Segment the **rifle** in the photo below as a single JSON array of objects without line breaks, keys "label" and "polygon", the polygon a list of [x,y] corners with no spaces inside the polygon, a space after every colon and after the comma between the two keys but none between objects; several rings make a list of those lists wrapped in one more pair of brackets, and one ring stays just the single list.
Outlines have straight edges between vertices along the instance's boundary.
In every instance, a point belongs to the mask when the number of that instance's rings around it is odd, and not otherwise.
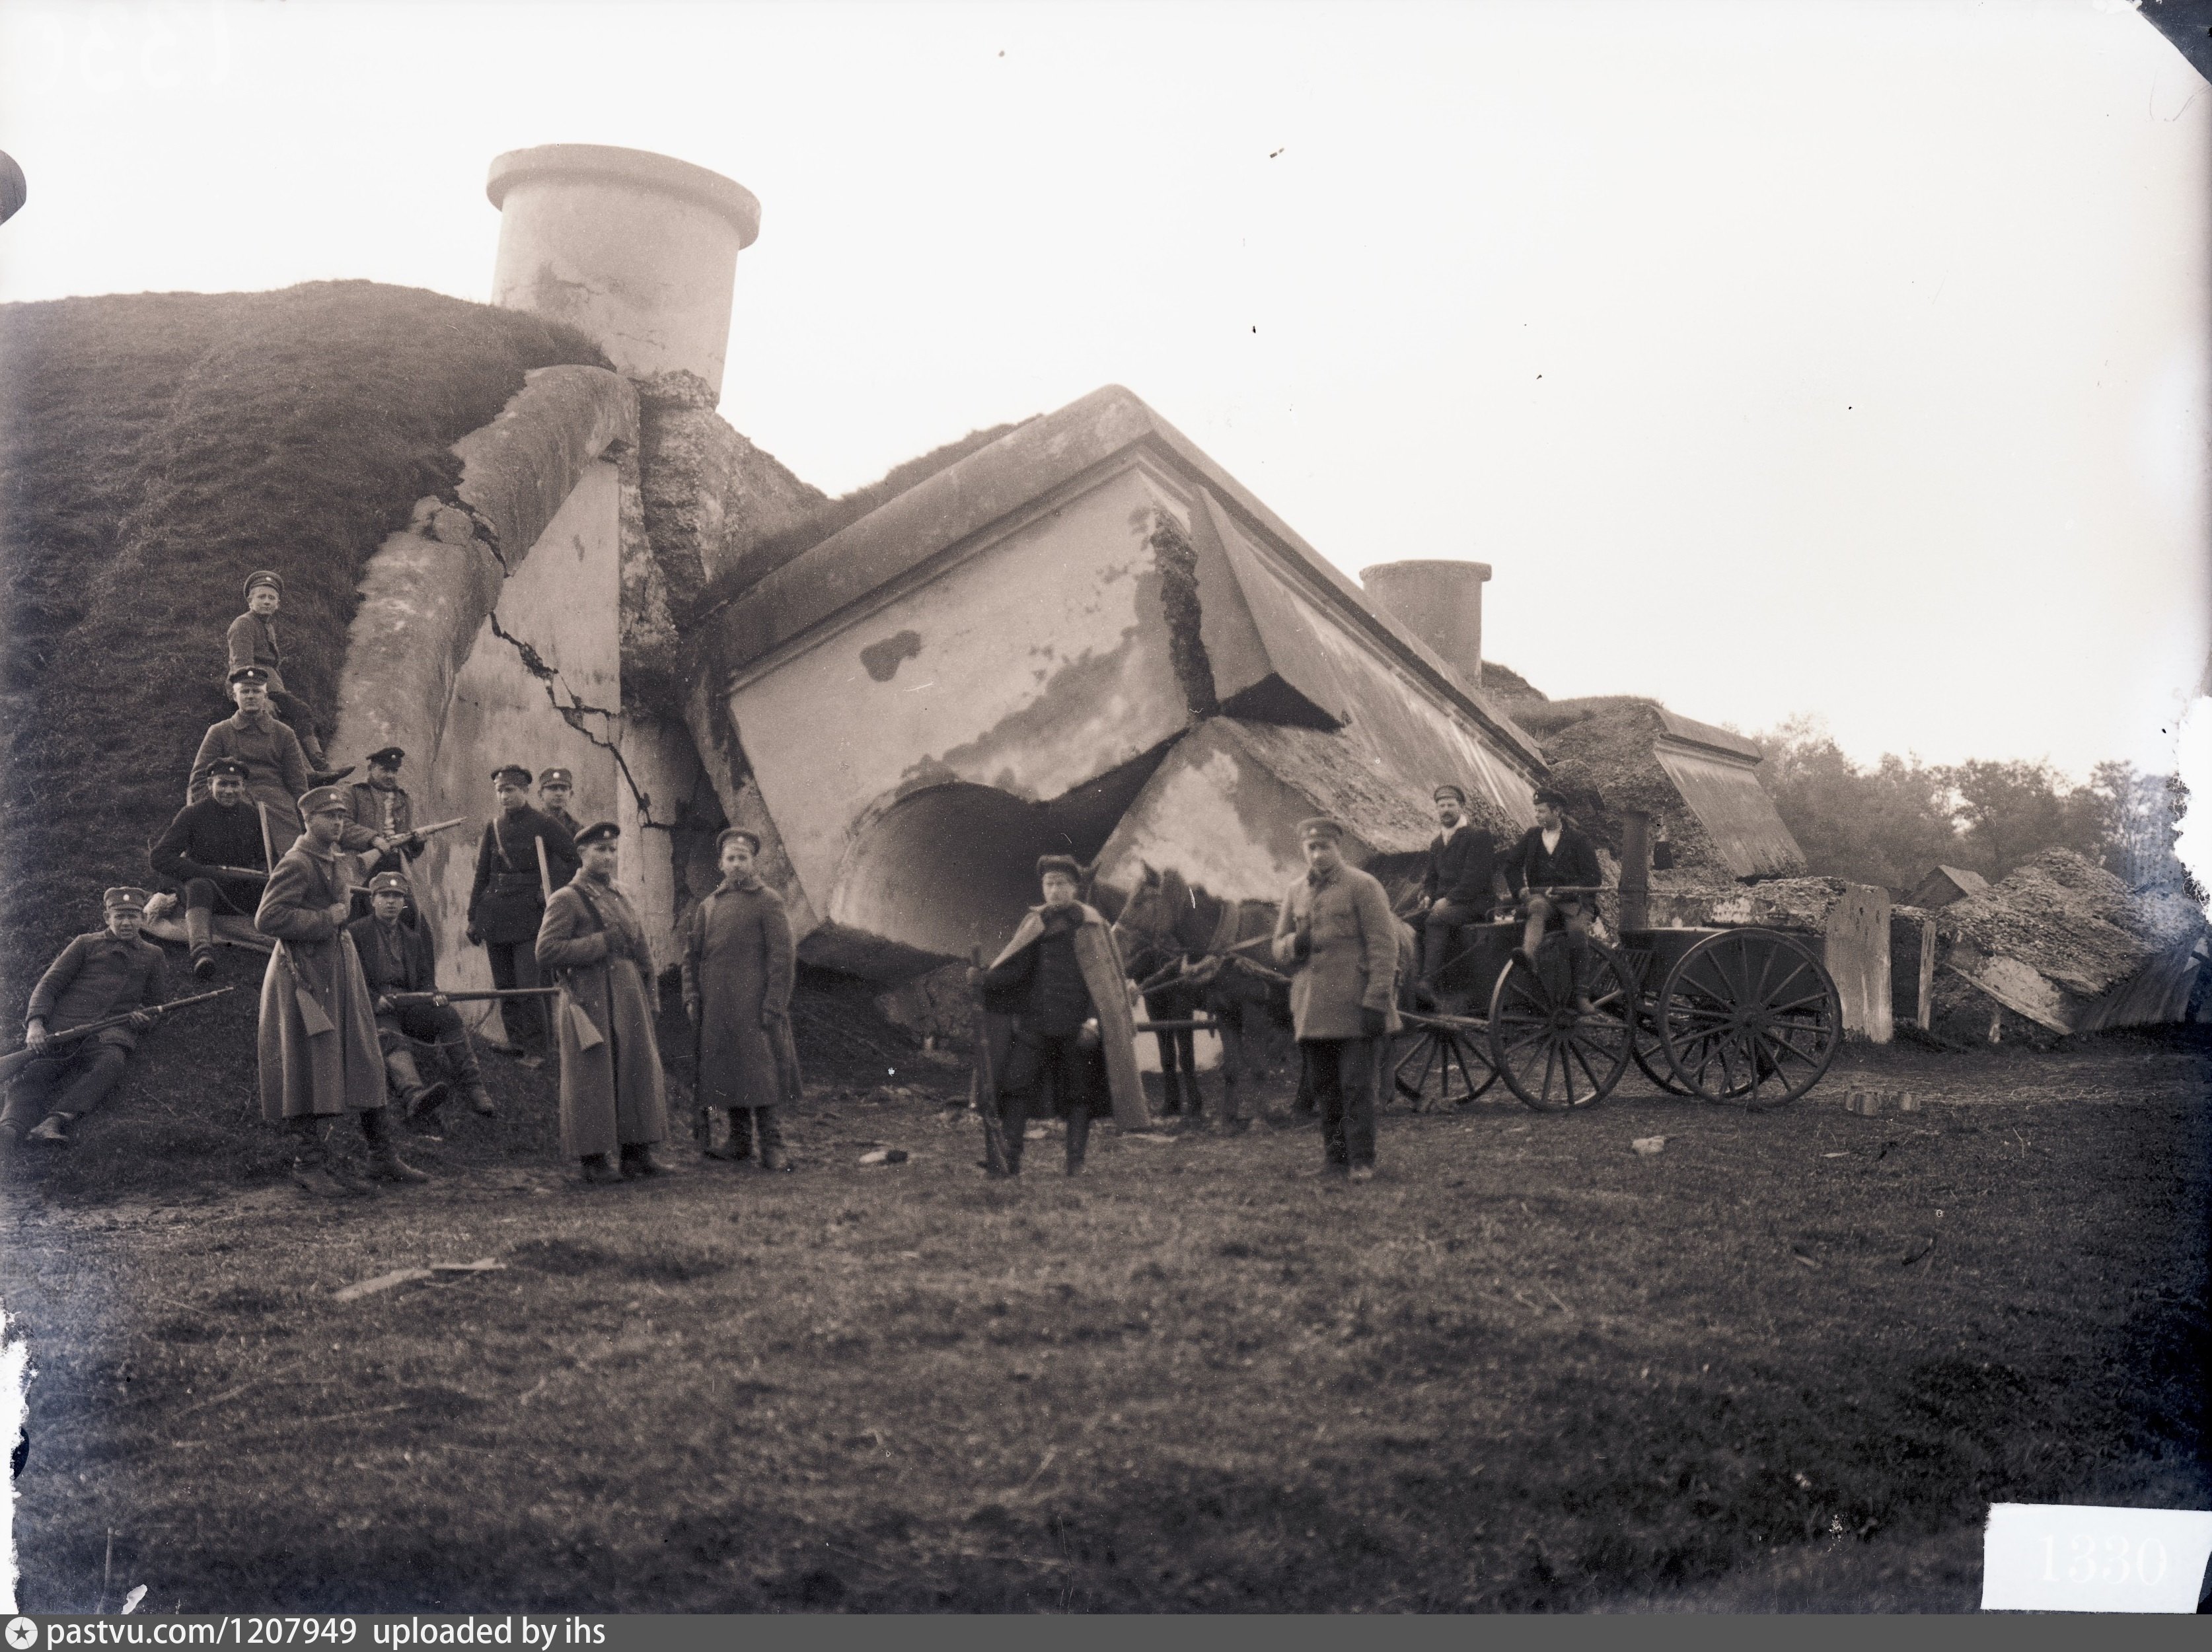
[{"label": "rifle", "polygon": [[226,865],[212,865],[206,870],[218,877],[234,878],[266,882],[270,874],[266,870],[246,868]]},{"label": "rifle", "polygon": [[257,799],[255,805],[264,847],[265,865],[273,872],[276,863],[265,804]]},{"label": "rifle", "polygon": [[553,888],[547,853],[543,835],[533,836],[541,882],[541,893],[545,902],[549,905],[552,897]]},{"label": "rifle", "polygon": [[429,1005],[441,999],[449,1002],[501,1001],[534,996],[550,996],[557,994],[561,990],[557,986],[521,989],[478,990],[459,990],[448,992],[410,992],[382,993],[379,995],[380,1001],[401,1008]]},{"label": "rifle", "polygon": [[[1004,1172],[1009,1168],[999,1108],[997,1079],[992,1060],[983,992],[980,986],[975,991],[975,1065],[976,1106],[983,1124],[988,1162],[994,1171]],[[981,946],[971,949],[971,965],[979,971],[983,968],[983,953]]]},{"label": "rifle", "polygon": [[389,841],[392,848],[410,841],[418,842],[436,833],[465,823],[468,817],[458,817],[447,820],[415,827]]},{"label": "rifle", "polygon": [[[49,1036],[49,1054],[53,1046],[73,1042],[91,1035],[126,1023],[135,1014],[143,1012],[159,1017],[172,1011],[217,998],[237,990],[234,986],[228,986],[157,1005],[145,1005]],[[41,1054],[27,1048],[0,1057],[0,1084],[12,1078],[21,1068]]]}]

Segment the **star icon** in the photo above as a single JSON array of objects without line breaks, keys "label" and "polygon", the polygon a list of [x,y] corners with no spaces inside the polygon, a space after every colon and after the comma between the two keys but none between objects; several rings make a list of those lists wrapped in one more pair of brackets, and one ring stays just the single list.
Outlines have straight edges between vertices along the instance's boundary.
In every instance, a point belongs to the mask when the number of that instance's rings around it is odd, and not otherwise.
[{"label": "star icon", "polygon": [[36,1643],[40,1634],[34,1620],[19,1615],[11,1619],[6,1628],[5,1636],[8,1645],[16,1652],[26,1652]]}]

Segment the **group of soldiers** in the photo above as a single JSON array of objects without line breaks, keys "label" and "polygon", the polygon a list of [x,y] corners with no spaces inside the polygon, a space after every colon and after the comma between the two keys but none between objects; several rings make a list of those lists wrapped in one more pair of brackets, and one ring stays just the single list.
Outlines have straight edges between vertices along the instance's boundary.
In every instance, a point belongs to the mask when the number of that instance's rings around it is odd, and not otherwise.
[{"label": "group of soldiers", "polygon": [[[496,1112],[452,993],[440,990],[431,926],[418,920],[408,870],[431,835],[462,822],[416,823],[396,745],[368,754],[367,778],[347,788],[326,762],[313,709],[285,689],[276,627],[283,580],[258,569],[225,640],[234,714],[207,729],[191,765],[185,804],[149,850],[152,869],[181,892],[190,969],[211,975],[218,920],[245,921],[271,951],[261,988],[258,1048],[263,1116],[292,1137],[292,1178],[305,1193],[333,1199],[430,1179],[400,1157],[389,1112],[428,1121],[454,1090],[480,1115]],[[503,764],[491,774],[495,810],[483,829],[466,912],[466,937],[488,954],[495,998],[507,1037],[492,1047],[535,1070],[557,1049],[562,1151],[589,1185],[662,1175],[669,1114],[655,1028],[660,985],[643,924],[617,885],[621,828],[572,816],[572,774]],[[1376,1097],[1403,974],[1425,1008],[1461,929],[1503,911],[1524,920],[1523,960],[1557,927],[1577,963],[1588,944],[1600,863],[1555,793],[1536,793],[1537,822],[1506,854],[1468,817],[1465,791],[1449,782],[1434,791],[1438,824],[1421,890],[1419,959],[1400,960],[1400,923],[1378,880],[1344,860],[1340,823],[1317,817],[1297,828],[1307,869],[1282,899],[1269,951],[1285,975],[1307,1092],[1322,1126],[1323,1171],[1364,1182],[1374,1175]],[[991,1116],[989,1173],[1018,1176],[1027,1121],[1048,1107],[1065,1119],[1067,1173],[1081,1170],[1094,1115],[1145,1118],[1127,982],[1111,928],[1079,895],[1084,872],[1073,859],[1047,855],[1036,864],[1041,897],[994,963],[969,973],[985,1012],[978,1104]],[[728,1114],[727,1137],[708,1157],[789,1169],[778,1110],[800,1094],[789,1015],[796,952],[783,901],[757,874],[758,836],[733,827],[718,842],[720,882],[690,913],[682,938],[681,987],[695,1048],[697,1106]],[[140,935],[151,896],[125,885],[104,892],[104,928],[71,939],[32,993],[21,1067],[0,1109],[0,1160],[25,1141],[57,1144],[116,1086],[139,1034],[168,1005],[161,951]],[[356,1118],[365,1166],[337,1122]],[[419,1055],[436,1057],[447,1076],[426,1078]]]},{"label": "group of soldiers", "polygon": [[[148,850],[150,866],[180,898],[190,970],[209,977],[222,921],[270,953],[260,995],[258,1045],[261,1112],[291,1138],[292,1179],[307,1194],[337,1199],[430,1179],[401,1157],[390,1111],[429,1124],[454,1090],[480,1115],[496,1113],[454,998],[499,999],[505,1038],[491,1046],[533,1070],[557,1047],[562,1145],[589,1185],[665,1173],[653,1146],[667,1138],[668,1113],[654,1026],[659,983],[643,925],[616,883],[622,829],[610,820],[583,826],[569,811],[574,774],[504,764],[491,774],[495,811],[483,829],[467,910],[467,938],[486,949],[495,990],[456,995],[440,989],[431,926],[418,916],[409,871],[431,835],[462,822],[418,823],[399,777],[406,754],[396,745],[368,755],[366,779],[342,787],[353,768],[329,767],[313,709],[285,688],[275,623],[283,586],[275,572],[257,569],[225,641],[232,714],[208,729],[191,762],[185,804]],[[767,1168],[789,1169],[776,1109],[799,1092],[787,1014],[796,957],[782,901],[753,871],[760,839],[733,827],[719,845],[722,883],[694,908],[684,937],[682,987],[700,1060],[698,1102],[729,1111],[728,1140],[714,1156]],[[138,1036],[177,1003],[167,993],[164,954],[141,933],[155,896],[138,886],[105,890],[102,929],[73,938],[33,989],[21,1054],[0,1111],[0,1162],[27,1142],[59,1145],[118,1084]],[[363,1159],[339,1122],[356,1119]],[[426,1078],[422,1063],[434,1056],[447,1078]],[[557,1037],[547,1028],[547,1004],[558,1004]]]}]

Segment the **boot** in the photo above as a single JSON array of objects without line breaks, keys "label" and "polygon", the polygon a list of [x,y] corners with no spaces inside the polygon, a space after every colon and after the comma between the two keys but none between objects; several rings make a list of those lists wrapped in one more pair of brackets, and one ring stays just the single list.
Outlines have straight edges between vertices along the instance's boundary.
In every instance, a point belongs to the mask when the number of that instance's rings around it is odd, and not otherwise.
[{"label": "boot", "polygon": [[496,1109],[484,1085],[471,1044],[465,1030],[459,1038],[442,1041],[437,1046],[455,1088],[477,1114],[489,1117],[495,1115]]},{"label": "boot", "polygon": [[12,1164],[20,1140],[19,1127],[12,1124],[0,1123],[0,1174],[3,1174]]},{"label": "boot", "polygon": [[1066,1130],[1066,1174],[1071,1177],[1079,1175],[1084,1167],[1091,1120],[1087,1108],[1079,1103],[1078,1108],[1067,1118]]},{"label": "boot", "polygon": [[644,1178],[666,1175],[670,1167],[658,1158],[651,1144],[624,1144],[620,1150],[621,1169],[619,1174],[624,1177]]},{"label": "boot", "polygon": [[[361,1115],[362,1133],[369,1151],[369,1179],[400,1184],[426,1183],[433,1179],[426,1173],[408,1165],[398,1157],[384,1109],[365,1112]],[[441,1100],[444,1087],[438,1086]]]},{"label": "boot", "polygon": [[384,1060],[392,1090],[398,1096],[404,1117],[412,1121],[433,1114],[446,1098],[447,1091],[444,1083],[426,1084],[421,1077],[411,1051],[401,1046],[386,1052]]},{"label": "boot", "polygon": [[185,926],[191,969],[195,977],[204,980],[212,975],[215,969],[211,909],[204,907],[188,908],[185,915]]},{"label": "boot", "polygon": [[581,1177],[586,1186],[599,1186],[619,1184],[626,1178],[615,1167],[607,1154],[585,1156],[581,1162]]},{"label": "boot", "polygon": [[732,1163],[749,1162],[754,1154],[752,1109],[743,1108],[726,1108],[728,1123],[728,1133],[725,1144],[719,1147],[710,1146],[703,1151],[708,1157]]},{"label": "boot", "polygon": [[496,1108],[480,1078],[464,1087],[464,1096],[477,1114],[488,1118],[496,1116]]},{"label": "boot", "polygon": [[[339,1143],[325,1135],[325,1163],[329,1176],[345,1193],[356,1197],[374,1197],[379,1192],[374,1183]],[[369,1128],[366,1121],[372,1114],[365,1113],[359,1115],[363,1121],[363,1131],[365,1135]]]},{"label": "boot", "polygon": [[318,1199],[337,1200],[345,1197],[345,1191],[329,1174],[326,1150],[318,1130],[301,1131],[290,1172],[291,1180],[303,1193]]},{"label": "boot", "polygon": [[791,1173],[793,1169],[787,1155],[776,1108],[773,1105],[757,1108],[756,1127],[759,1139],[761,1167],[764,1172]]},{"label": "boot", "polygon": [[24,1140],[47,1145],[65,1145],[68,1140],[64,1127],[72,1121],[72,1115],[63,1113],[50,1113],[26,1134]]}]

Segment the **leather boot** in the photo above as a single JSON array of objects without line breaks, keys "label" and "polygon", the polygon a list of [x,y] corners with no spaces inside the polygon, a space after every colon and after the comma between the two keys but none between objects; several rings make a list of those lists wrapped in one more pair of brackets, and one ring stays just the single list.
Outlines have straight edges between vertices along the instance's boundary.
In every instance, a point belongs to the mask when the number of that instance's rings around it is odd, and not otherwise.
[{"label": "leather boot", "polygon": [[477,1114],[494,1117],[496,1109],[483,1082],[481,1070],[465,1030],[459,1039],[442,1041],[437,1045],[455,1088]]},{"label": "leather boot", "polygon": [[292,1181],[304,1193],[319,1199],[338,1200],[346,1197],[345,1190],[329,1175],[326,1151],[319,1128],[299,1131],[299,1138],[290,1173]]},{"label": "leather boot", "polygon": [[[372,1179],[401,1184],[422,1184],[433,1180],[428,1174],[405,1163],[398,1154],[384,1111],[380,1109],[362,1114],[363,1134],[369,1149],[369,1175]],[[441,1100],[443,1086],[437,1086]]]},{"label": "leather boot", "polygon": [[754,1153],[752,1111],[744,1108],[726,1108],[729,1131],[726,1142],[720,1147],[710,1146],[704,1151],[707,1157],[731,1163],[741,1163],[751,1160]]},{"label": "leather boot", "polygon": [[426,1084],[421,1077],[411,1051],[401,1046],[386,1052],[383,1060],[393,1090],[398,1096],[404,1118],[412,1121],[433,1115],[448,1094],[444,1083]]},{"label": "leather boot", "polygon": [[210,908],[188,908],[185,915],[185,927],[191,973],[197,977],[204,980],[214,974],[212,913]]},{"label": "leather boot", "polygon": [[757,1108],[755,1124],[759,1139],[761,1169],[766,1172],[791,1173],[793,1168],[788,1158],[776,1108],[773,1105]]},{"label": "leather boot", "polygon": [[581,1162],[581,1178],[587,1186],[604,1186],[621,1183],[625,1178],[605,1154],[585,1156]]},{"label": "leather boot", "polygon": [[621,1175],[627,1177],[651,1177],[667,1175],[671,1167],[657,1157],[652,1144],[628,1144],[620,1149]]}]

